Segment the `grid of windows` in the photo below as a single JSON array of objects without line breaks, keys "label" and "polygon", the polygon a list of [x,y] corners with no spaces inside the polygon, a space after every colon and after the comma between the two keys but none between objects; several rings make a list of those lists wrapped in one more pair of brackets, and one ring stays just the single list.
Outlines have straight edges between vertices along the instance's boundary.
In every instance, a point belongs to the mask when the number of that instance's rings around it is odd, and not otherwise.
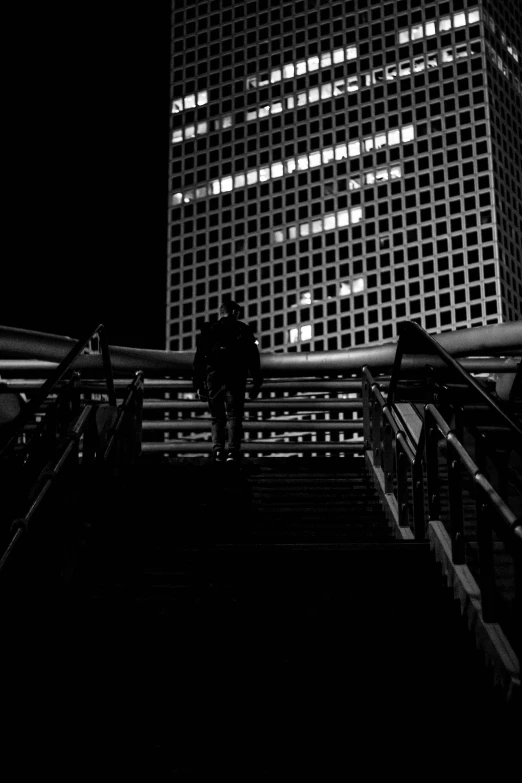
[{"label": "grid of windows", "polygon": [[216,318],[222,297],[229,294],[243,305],[244,317],[258,332],[262,349],[272,351],[333,350],[383,342],[395,337],[399,320],[413,318],[432,332],[522,318],[522,211],[520,73],[520,7],[508,0],[483,2],[404,0],[363,0],[315,5],[301,0],[267,3],[175,1],[173,14],[172,101],[186,95],[193,102],[172,113],[170,244],[168,283],[167,348],[192,351],[197,332],[205,320]]}]

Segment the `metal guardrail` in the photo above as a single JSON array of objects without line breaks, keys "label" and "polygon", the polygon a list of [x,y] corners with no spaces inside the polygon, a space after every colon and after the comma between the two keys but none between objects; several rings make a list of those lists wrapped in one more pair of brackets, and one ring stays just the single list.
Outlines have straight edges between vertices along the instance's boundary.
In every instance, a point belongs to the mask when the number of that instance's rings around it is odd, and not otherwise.
[{"label": "metal guardrail", "polygon": [[[445,385],[444,405],[440,405],[440,386],[435,379],[433,368],[427,364],[424,387],[423,422],[417,442],[405,431],[397,406],[399,384],[403,384],[402,400],[407,402],[406,386],[401,371],[402,358],[409,351],[430,350],[447,363],[453,377],[470,389],[470,402],[478,398],[482,407],[494,413],[496,421],[511,434],[510,446],[520,452],[522,429],[518,421],[473,378],[426,333],[416,324],[408,324],[402,330],[393,371],[386,399],[367,367],[363,372],[363,399],[365,448],[377,482],[384,482],[384,502],[389,505],[389,514],[394,515],[400,529],[413,529],[416,540],[427,536],[427,521],[441,519],[441,486],[446,485],[451,545],[451,559],[455,566],[467,564],[465,541],[462,476],[467,476],[473,487],[475,495],[478,560],[477,578],[480,590],[482,616],[485,623],[501,622],[494,559],[494,535],[501,541],[512,558],[514,597],[513,617],[518,618],[509,632],[519,656],[522,652],[522,636],[520,625],[522,614],[522,520],[495,488],[478,460],[482,453],[481,449],[471,449],[464,441],[462,420],[447,420],[447,415],[455,413],[446,405],[451,398],[451,388]],[[441,443],[446,445],[447,477],[441,478],[439,462]],[[418,394],[411,398],[419,410]],[[459,401],[456,407],[460,411],[463,405]],[[379,469],[383,471],[383,477],[379,480]]]},{"label": "metal guardrail", "polygon": [[[9,434],[0,453],[0,466],[14,481],[13,493],[23,496],[15,502],[22,510],[11,523],[11,535],[0,561],[0,573],[24,534],[28,532],[32,520],[66,465],[98,466],[102,471],[115,471],[121,463],[135,460],[141,451],[141,415],[143,396],[143,374],[139,371],[126,391],[123,403],[116,408],[116,392],[109,352],[103,325],[99,325],[87,338],[78,341],[58,366],[34,393],[10,428]],[[103,388],[82,405],[79,377],[74,371],[75,361],[95,336],[99,338],[105,373]],[[101,396],[108,398],[108,405],[101,402]],[[29,437],[25,437],[28,426],[32,426]]]}]

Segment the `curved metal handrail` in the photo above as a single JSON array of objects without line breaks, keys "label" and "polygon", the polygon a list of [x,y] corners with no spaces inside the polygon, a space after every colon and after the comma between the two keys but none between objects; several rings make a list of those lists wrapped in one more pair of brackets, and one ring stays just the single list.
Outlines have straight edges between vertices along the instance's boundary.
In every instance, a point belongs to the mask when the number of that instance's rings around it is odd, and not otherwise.
[{"label": "curved metal handrail", "polygon": [[507,427],[518,435],[522,441],[522,426],[500,406],[472,375],[468,373],[440,344],[436,339],[415,322],[410,321],[399,324],[399,337],[396,354],[388,390],[387,406],[393,405],[397,390],[403,355],[407,353],[419,353],[419,346],[423,351],[427,348],[442,359],[447,366],[452,369],[463,382],[477,393],[483,402],[499,416]]},{"label": "curved metal handrail", "polygon": [[99,339],[102,352],[103,367],[106,375],[109,404],[116,406],[116,395],[109,348],[103,324],[99,324],[94,331],[89,332],[88,336],[79,340],[58,365],[36,393],[22,410],[14,421],[9,439],[4,446],[0,448],[0,458],[16,440],[20,432],[46,399],[54,390],[70,369],[77,358],[87,346],[90,341],[97,335]]}]

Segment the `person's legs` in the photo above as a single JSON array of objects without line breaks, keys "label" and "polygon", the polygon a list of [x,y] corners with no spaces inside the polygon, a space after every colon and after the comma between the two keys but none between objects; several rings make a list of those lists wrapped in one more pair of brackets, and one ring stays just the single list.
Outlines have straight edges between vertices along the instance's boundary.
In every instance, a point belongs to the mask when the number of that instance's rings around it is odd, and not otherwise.
[{"label": "person's legs", "polygon": [[209,409],[211,416],[211,433],[214,453],[224,450],[225,444],[226,411],[225,408],[225,388],[222,381],[215,372],[210,372],[207,376],[208,402]]},{"label": "person's legs", "polygon": [[228,435],[228,448],[231,453],[235,455],[239,454],[242,440],[243,428],[242,424],[243,420],[244,407],[245,387],[244,382],[237,382],[227,386],[225,393],[226,424]]}]

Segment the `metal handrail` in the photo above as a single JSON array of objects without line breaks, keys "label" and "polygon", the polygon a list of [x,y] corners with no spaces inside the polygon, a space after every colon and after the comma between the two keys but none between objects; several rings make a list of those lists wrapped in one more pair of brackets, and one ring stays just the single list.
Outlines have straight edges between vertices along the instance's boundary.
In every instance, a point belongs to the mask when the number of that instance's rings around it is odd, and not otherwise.
[{"label": "metal handrail", "polygon": [[522,426],[499,405],[497,401],[493,399],[477,380],[470,375],[440,344],[436,339],[415,322],[410,321],[399,324],[399,337],[396,354],[387,396],[387,405],[391,406],[394,402],[398,384],[402,360],[405,353],[415,354],[419,353],[419,342],[422,349],[428,348],[440,358],[455,372],[466,385],[472,388],[478,394],[482,401],[500,417],[506,425],[522,439]]},{"label": "metal handrail", "polygon": [[109,349],[103,324],[99,324],[94,331],[90,332],[87,337],[80,339],[64,358],[43,384],[39,390],[23,409],[14,422],[15,429],[4,446],[0,450],[0,457],[15,443],[21,431],[30,419],[38,410],[47,397],[52,393],[66,374],[71,368],[74,362],[94,337],[98,335],[102,351],[103,365],[107,383],[107,389],[109,404],[116,405],[116,395]]}]

